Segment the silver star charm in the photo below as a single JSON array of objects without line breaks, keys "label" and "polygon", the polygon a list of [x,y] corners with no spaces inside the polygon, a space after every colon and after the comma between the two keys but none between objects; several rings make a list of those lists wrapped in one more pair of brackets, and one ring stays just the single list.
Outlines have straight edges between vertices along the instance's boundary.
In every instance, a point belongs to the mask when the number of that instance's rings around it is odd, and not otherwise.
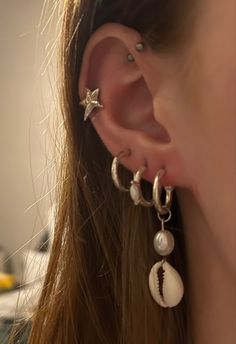
[{"label": "silver star charm", "polygon": [[88,90],[90,89],[85,88],[86,93],[86,97],[79,103],[85,107],[84,120],[85,121],[86,121],[88,117],[95,108],[101,108],[104,106],[100,104],[98,98],[99,93],[99,89],[95,89],[94,91]]}]

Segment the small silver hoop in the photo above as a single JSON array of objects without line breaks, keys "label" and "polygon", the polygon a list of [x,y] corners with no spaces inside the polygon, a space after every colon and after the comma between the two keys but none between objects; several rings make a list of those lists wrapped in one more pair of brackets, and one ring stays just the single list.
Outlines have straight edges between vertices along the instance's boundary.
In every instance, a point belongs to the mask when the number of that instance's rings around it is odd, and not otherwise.
[{"label": "small silver hoop", "polygon": [[134,175],[133,179],[131,182],[130,191],[130,195],[135,205],[141,205],[147,207],[152,207],[153,205],[153,201],[148,201],[144,199],[141,189],[141,185],[140,184],[142,177],[143,174],[147,168],[147,167],[143,165]]},{"label": "small silver hoop", "polygon": [[168,213],[169,213],[171,207],[173,196],[173,192],[174,188],[170,186],[168,186],[164,187],[166,194],[165,200],[165,204],[163,205],[161,202],[161,198],[162,188],[160,182],[161,177],[164,175],[165,171],[162,169],[158,171],[154,180],[153,187],[153,202],[156,209],[160,215],[164,215]]},{"label": "small silver hoop", "polygon": [[158,219],[159,219],[162,224],[162,225],[167,222],[170,221],[172,214],[170,209],[168,207],[167,210],[166,215],[168,215],[167,218],[163,218],[159,212],[157,212]]},{"label": "small silver hoop", "polygon": [[120,163],[120,159],[124,157],[128,156],[131,154],[131,150],[129,149],[125,150],[122,150],[118,155],[113,158],[111,169],[111,173],[114,184],[120,191],[127,192],[129,191],[129,189],[122,185],[119,178],[118,173],[118,168]]}]

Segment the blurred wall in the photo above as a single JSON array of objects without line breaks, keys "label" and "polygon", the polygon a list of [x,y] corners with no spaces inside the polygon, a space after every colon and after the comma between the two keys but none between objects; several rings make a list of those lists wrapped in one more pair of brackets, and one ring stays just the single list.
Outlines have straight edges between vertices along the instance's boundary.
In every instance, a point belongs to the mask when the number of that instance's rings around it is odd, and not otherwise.
[{"label": "blurred wall", "polygon": [[[52,48],[55,38],[55,27],[52,23],[53,19],[49,19],[55,10],[51,3],[40,0],[35,1],[29,0],[8,0],[0,2],[0,156],[1,160],[0,171],[0,246],[4,246],[11,255],[14,266],[19,274],[21,267],[21,258],[23,250],[28,247],[27,243],[36,235],[36,237],[30,244],[33,248],[41,237],[37,235],[47,224],[47,214],[50,207],[52,194],[47,192],[53,187],[53,156],[50,156],[50,146],[51,134],[49,128],[51,118],[53,114],[53,79],[49,75],[48,70],[53,64],[54,57]],[[49,172],[50,177],[45,176]]]}]

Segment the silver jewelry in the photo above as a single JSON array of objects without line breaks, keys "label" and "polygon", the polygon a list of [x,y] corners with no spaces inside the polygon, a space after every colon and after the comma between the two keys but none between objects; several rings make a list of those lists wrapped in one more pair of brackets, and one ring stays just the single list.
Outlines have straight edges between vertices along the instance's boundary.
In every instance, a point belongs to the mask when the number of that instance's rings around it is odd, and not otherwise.
[{"label": "silver jewelry", "polygon": [[127,59],[130,61],[128,62],[133,62],[135,60],[132,54],[129,53],[127,56]]},{"label": "silver jewelry", "polygon": [[153,199],[154,205],[157,210],[159,214],[163,215],[167,214],[170,208],[172,203],[173,187],[169,186],[164,187],[166,193],[165,204],[163,205],[162,206],[161,199],[162,188],[160,184],[160,180],[163,175],[165,172],[162,168],[156,175],[154,180],[153,187]]},{"label": "silver jewelry", "polygon": [[[158,217],[161,222],[161,230],[158,231],[154,237],[153,244],[155,250],[159,255],[163,257],[161,261],[155,263],[151,269],[149,276],[149,286],[150,292],[154,300],[162,307],[173,307],[179,304],[184,294],[184,286],[181,278],[178,272],[166,261],[166,257],[173,251],[175,244],[174,238],[171,232],[165,229],[165,223],[169,221],[172,215],[170,208],[171,206],[173,187],[166,187],[166,197],[164,207],[161,203],[160,198],[160,192],[156,190],[161,190],[160,180],[164,173],[164,171],[160,169],[155,178],[155,182],[153,186],[153,194],[156,195],[153,200],[154,205],[157,210]],[[166,219],[163,217],[164,213],[169,216]]]},{"label": "silver jewelry", "polygon": [[153,203],[154,202],[145,200],[142,194],[141,187],[140,183],[141,183],[142,176],[145,171],[147,168],[146,166],[142,166],[134,175],[133,179],[131,182],[130,191],[130,195],[135,205],[141,205],[147,207],[152,207],[153,205]]},{"label": "silver jewelry", "polygon": [[98,88],[93,91],[92,91],[87,88],[85,88],[86,94],[85,98],[79,103],[80,105],[84,106],[85,110],[84,117],[84,121],[86,121],[89,116],[94,109],[97,108],[101,108],[104,106],[100,104],[98,99],[99,93],[100,90]]},{"label": "silver jewelry", "polygon": [[132,152],[129,149],[121,151],[118,155],[114,157],[112,162],[111,173],[114,184],[120,191],[127,192],[129,191],[129,188],[127,188],[121,184],[118,174],[118,169],[120,161],[123,157],[129,156],[131,153]]},{"label": "silver jewelry", "polygon": [[162,259],[153,265],[150,271],[148,281],[150,293],[154,300],[161,306],[165,308],[169,307],[169,308],[177,306],[183,298],[184,290],[184,286],[181,277],[175,268],[171,264],[166,261],[166,257],[173,252],[175,244],[174,236],[170,231],[165,229],[165,223],[171,219],[172,214],[170,210],[173,196],[172,196],[174,188],[170,186],[164,187],[165,193],[166,191],[164,206],[161,201],[161,195],[163,187],[161,186],[161,179],[165,173],[164,169],[159,170],[155,177],[153,185],[153,199],[149,201],[145,200],[142,194],[140,182],[143,174],[147,168],[147,166],[143,166],[135,173],[131,184],[130,189],[126,188],[120,183],[117,171],[118,169],[119,159],[127,154],[127,152],[122,151],[113,159],[112,168],[112,177],[117,188],[123,191],[129,191],[132,199],[135,205],[139,204],[147,207],[154,206],[157,211],[157,215],[161,223],[161,229],[155,235],[153,241],[154,248],[158,255],[162,257]]},{"label": "silver jewelry", "polygon": [[[136,44],[135,47],[138,52],[140,52],[144,51],[144,43],[140,42]],[[135,60],[132,54],[130,52],[127,56],[127,58],[129,62],[133,62]]]},{"label": "silver jewelry", "polygon": [[138,52],[140,52],[144,51],[144,43],[142,42],[140,42],[136,44],[135,47]]}]

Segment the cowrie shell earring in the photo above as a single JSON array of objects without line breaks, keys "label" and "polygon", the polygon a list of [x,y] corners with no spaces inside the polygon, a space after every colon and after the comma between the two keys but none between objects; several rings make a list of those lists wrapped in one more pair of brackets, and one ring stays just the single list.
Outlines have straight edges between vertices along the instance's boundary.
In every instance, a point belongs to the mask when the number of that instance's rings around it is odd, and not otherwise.
[{"label": "cowrie shell earring", "polygon": [[[140,182],[143,173],[147,168],[146,166],[142,166],[134,175],[134,177],[131,183],[130,191],[130,195],[135,205],[141,205],[147,207],[153,206],[156,208],[158,217],[161,223],[161,229],[156,234],[153,241],[153,245],[155,250],[163,259],[153,265],[149,274],[149,280],[148,280],[150,292],[154,300],[162,307],[173,307],[179,304],[184,294],[184,288],[182,280],[178,272],[166,261],[166,257],[173,252],[175,244],[174,237],[170,231],[165,229],[164,224],[170,220],[172,215],[170,210],[172,202],[173,187],[169,186],[164,186],[165,194],[165,201],[164,206],[161,201],[162,188],[160,182],[162,176],[166,172],[162,169],[158,172],[154,180],[152,193],[154,198],[150,201],[145,200],[142,194]],[[167,218],[163,217],[167,215]]]},{"label": "cowrie shell earring", "polygon": [[181,300],[183,296],[184,289],[182,280],[178,272],[167,262],[165,260],[158,262],[153,266],[149,275],[149,286],[152,296],[157,303],[161,306],[165,308],[169,307],[170,308],[177,306]]},{"label": "cowrie shell earring", "polygon": [[85,88],[86,94],[85,98],[79,103],[80,105],[84,106],[85,110],[84,116],[84,120],[85,122],[94,109],[103,107],[104,106],[100,104],[98,99],[99,93],[100,90],[98,88],[93,91],[92,91],[87,88]]},{"label": "cowrie shell earring", "polygon": [[[173,251],[175,245],[175,241],[172,233],[168,230],[166,230],[164,224],[170,220],[172,215],[170,209],[172,201],[172,194],[173,188],[169,186],[165,187],[166,195],[165,204],[162,206],[161,199],[161,191],[160,180],[164,173],[164,170],[160,170],[156,176],[153,185],[153,202],[156,209],[158,217],[161,222],[161,230],[158,231],[154,237],[153,244],[155,251],[164,258],[152,266],[149,276],[149,289],[154,300],[162,307],[173,307],[179,304],[184,294],[184,286],[181,278],[178,272],[166,261],[166,257]],[[167,215],[166,219],[162,216]]]}]

